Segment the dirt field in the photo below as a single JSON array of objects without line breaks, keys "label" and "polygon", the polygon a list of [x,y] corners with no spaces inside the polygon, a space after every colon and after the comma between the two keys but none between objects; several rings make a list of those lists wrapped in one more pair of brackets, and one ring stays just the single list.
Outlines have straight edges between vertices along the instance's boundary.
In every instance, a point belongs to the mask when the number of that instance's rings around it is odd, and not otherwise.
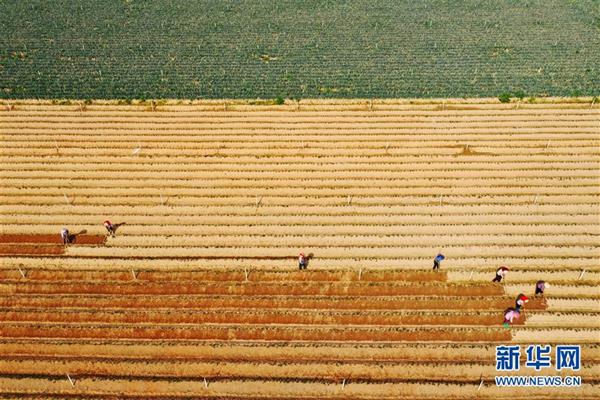
[{"label": "dirt field", "polygon": [[[303,101],[280,106],[211,101],[156,106],[104,103],[60,105],[39,101],[0,103],[1,170],[0,219],[0,398],[265,399],[434,399],[597,398],[600,383],[600,105],[566,99],[506,104],[484,99],[429,101]],[[496,344],[532,344],[581,344],[582,366],[582,386],[543,389],[501,388],[494,385]],[[510,329],[502,326],[503,312],[521,292],[532,297],[520,319]],[[77,235],[74,244],[64,247],[58,233],[64,225]],[[550,283],[544,297],[533,297],[534,283],[541,278]],[[501,264],[511,268],[502,285],[490,282]],[[307,271],[297,271],[298,252],[311,254]],[[431,271],[432,259],[439,251],[446,255],[439,273]],[[102,222],[108,218],[118,225],[116,237],[107,236]],[[540,375],[524,366],[516,375]],[[544,375],[566,375],[551,368]]]}]

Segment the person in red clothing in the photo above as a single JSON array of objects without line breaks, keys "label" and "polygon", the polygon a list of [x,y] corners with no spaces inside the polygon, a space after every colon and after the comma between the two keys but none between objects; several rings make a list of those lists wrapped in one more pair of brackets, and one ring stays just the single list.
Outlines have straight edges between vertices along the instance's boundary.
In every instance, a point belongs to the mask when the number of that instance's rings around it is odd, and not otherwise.
[{"label": "person in red clothing", "polygon": [[307,268],[308,260],[304,253],[300,253],[298,258],[299,264],[299,269],[302,270],[306,269]]},{"label": "person in red clothing", "polygon": [[109,220],[105,220],[103,224],[106,229],[111,236],[115,236],[115,227]]},{"label": "person in red clothing", "polygon": [[529,300],[529,298],[523,294],[522,293],[518,295],[516,299],[516,308],[519,309],[525,305]]},{"label": "person in red clothing", "polygon": [[509,270],[507,267],[503,266],[496,270],[496,275],[492,282],[496,282],[500,283],[505,276],[506,274]]}]

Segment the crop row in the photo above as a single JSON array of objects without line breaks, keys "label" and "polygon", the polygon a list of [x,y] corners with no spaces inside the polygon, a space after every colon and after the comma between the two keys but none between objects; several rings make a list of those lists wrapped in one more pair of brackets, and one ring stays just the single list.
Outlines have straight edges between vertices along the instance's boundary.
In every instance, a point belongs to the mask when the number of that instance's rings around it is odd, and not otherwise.
[{"label": "crop row", "polygon": [[[204,160],[202,164],[187,162],[176,162],[172,163],[150,162],[137,163],[132,160],[127,161],[123,160],[108,162],[109,161],[76,159],[67,164],[59,163],[37,162],[19,157],[11,158],[4,156],[4,161],[0,162],[0,167],[6,170],[40,171],[113,171],[118,170],[156,172],[178,171],[187,172],[225,171],[234,172],[262,172],[266,171],[279,172],[359,172],[376,171],[384,173],[394,171],[438,171],[442,172],[451,171],[496,171],[497,167],[484,160],[471,160],[467,162],[458,160],[452,162],[444,161],[393,163],[388,162],[374,163],[361,161],[353,162],[332,162],[320,161],[308,164],[284,162],[278,163],[267,162],[261,163],[211,162],[215,160]],[[531,171],[566,170],[594,170],[600,167],[600,159],[596,161],[580,161],[576,160],[564,161],[516,161],[500,162],[504,171]]]},{"label": "crop row", "polygon": [[496,327],[467,326],[439,327],[405,326],[401,327],[379,326],[320,326],[288,325],[204,324],[200,325],[184,324],[180,325],[140,324],[95,324],[85,323],[65,324],[13,322],[1,322],[0,327],[0,336],[5,337],[33,338],[144,339],[171,340],[175,339],[188,340],[267,340],[284,341],[288,340],[301,341],[411,341],[419,342],[424,341],[478,341],[505,342],[511,340],[511,332],[507,330],[500,330]]},{"label": "crop row", "polygon": [[478,115],[534,115],[549,114],[553,115],[598,113],[600,103],[591,104],[591,98],[587,101],[571,102],[569,98],[553,99],[530,103],[519,103],[501,104],[495,99],[472,99],[459,104],[453,99],[433,99],[427,105],[418,101],[400,103],[403,99],[345,99],[334,103],[323,99],[301,99],[299,108],[296,102],[281,105],[263,104],[253,104],[246,100],[219,100],[212,103],[202,103],[186,104],[174,102],[167,103],[163,100],[155,103],[155,110],[152,112],[151,103],[125,105],[94,100],[92,104],[84,104],[80,101],[74,101],[70,104],[53,104],[49,102],[33,102],[29,99],[19,100],[3,100],[1,110],[15,114],[34,115],[58,114],[62,116],[66,114],[78,115],[89,114],[138,116],[157,115],[194,115],[205,116],[242,115],[246,114],[266,116],[279,115],[289,116],[306,115],[312,116],[335,115],[347,116],[352,115],[429,115],[433,116]]},{"label": "crop row", "polygon": [[598,195],[588,194],[576,194],[556,195],[552,194],[520,195],[448,195],[440,197],[440,195],[407,195],[389,196],[363,195],[359,197],[338,195],[334,195],[315,197],[297,197],[292,195],[284,196],[279,195],[254,197],[250,196],[234,196],[220,197],[198,196],[187,196],[167,197],[161,192],[157,198],[156,194],[152,195],[134,195],[122,194],[107,196],[92,196],[82,195],[65,199],[65,193],[52,195],[44,194],[37,195],[18,194],[0,195],[0,203],[6,207],[17,207],[26,204],[31,207],[52,207],[63,206],[67,201],[71,206],[86,207],[102,207],[109,204],[119,209],[145,206],[151,208],[159,205],[173,207],[265,207],[288,207],[292,208],[310,206],[319,207],[352,206],[352,209],[358,210],[362,207],[377,206],[402,206],[406,207],[429,206],[462,206],[503,205],[512,204],[516,206],[539,204],[549,206],[568,205],[573,206],[580,205],[584,206],[598,204],[600,200]]},{"label": "crop row", "polygon": [[[527,204],[531,205],[535,199],[535,204],[556,205],[564,204],[573,205],[595,204],[600,202],[598,195],[586,194],[537,194],[537,198],[527,195],[473,195],[453,195],[440,199],[440,195],[401,195],[395,196],[373,195],[364,195],[350,199],[352,206],[371,206],[380,205],[395,206],[439,205],[440,201],[445,205],[468,205],[473,206],[491,204],[499,205],[506,204],[523,205]],[[78,196],[73,199],[69,199],[70,204],[80,206],[101,206],[108,204],[118,207],[151,206],[165,202],[153,195],[136,195],[120,194],[116,196]],[[291,195],[285,196],[269,196],[260,198],[260,206],[285,206],[289,207],[306,206],[325,206],[348,205],[348,196],[336,195],[313,197],[300,197]],[[184,196],[180,195],[174,198],[170,196],[167,201],[169,206],[218,206],[235,207],[252,205],[256,207],[257,197],[245,196],[210,197],[206,196]],[[0,195],[0,203],[6,206],[14,206],[26,204],[32,206],[49,206],[64,205],[65,199],[63,195]]]},{"label": "crop row", "polygon": [[[308,146],[304,148],[299,146],[277,149],[239,149],[223,148],[209,149],[197,148],[181,149],[149,148],[137,150],[138,144],[132,143],[131,147],[118,150],[107,148],[91,148],[87,149],[71,148],[58,149],[51,147],[45,148],[6,148],[3,154],[18,156],[57,156],[66,157],[86,155],[90,157],[135,157],[132,153],[143,154],[140,158],[161,156],[178,157],[264,157],[299,156],[306,161],[313,157],[342,156],[367,157],[388,156],[404,156],[426,157],[428,153],[427,149],[392,147],[386,150],[384,144],[378,148],[336,149],[324,149]],[[494,157],[510,155],[528,156],[533,155],[542,155],[546,157],[565,156],[589,156],[593,159],[599,155],[597,146],[579,147],[563,147],[546,149],[542,145],[531,149],[519,147],[511,148],[497,148],[485,146],[469,147],[469,153],[464,153],[464,146],[457,148],[436,148],[437,158],[444,155],[449,157],[470,156],[490,156]]]},{"label": "crop row", "polygon": [[[43,171],[3,171],[3,179],[67,179],[74,181],[85,179],[106,179],[111,178],[116,180],[123,176],[124,171],[132,180],[137,179],[145,180],[154,179],[158,176],[176,181],[188,179],[195,179],[209,182],[224,178],[241,180],[252,179],[259,181],[266,180],[272,180],[274,176],[279,175],[281,179],[298,179],[305,180],[314,178],[323,179],[354,179],[359,180],[367,178],[377,180],[384,174],[390,180],[408,178],[412,179],[423,178],[433,179],[456,178],[487,178],[494,179],[506,177],[506,172],[496,171],[479,171],[475,172],[471,170],[463,171],[458,170],[448,171],[350,171],[346,172],[336,171],[327,172],[321,171],[279,172],[270,171],[250,172],[206,171],[199,172],[193,171],[129,171],[125,169],[121,171],[61,171],[57,172]],[[542,171],[537,170],[511,171],[511,175],[514,179],[525,178],[556,178],[567,177],[571,179],[576,178],[589,178],[597,176],[594,169],[575,170],[564,170]]]},{"label": "crop row", "polygon": [[250,204],[243,206],[211,205],[179,206],[171,206],[167,204],[150,206],[117,206],[109,205],[89,206],[72,204],[50,205],[27,205],[3,206],[1,214],[5,215],[18,214],[27,215],[31,214],[38,215],[42,214],[48,216],[65,214],[70,215],[89,215],[111,213],[125,216],[162,215],[177,216],[181,215],[208,216],[279,216],[294,215],[301,216],[320,215],[324,217],[333,216],[343,216],[408,215],[417,216],[425,214],[430,215],[442,215],[489,214],[494,215],[530,213],[534,209],[536,213],[548,215],[553,214],[558,215],[566,213],[584,215],[592,215],[600,213],[596,204],[570,204],[564,205],[538,204],[532,200],[529,204],[458,204],[442,204],[438,201],[427,204],[407,205],[363,205],[355,206],[351,204],[323,205],[303,205],[297,206]]},{"label": "crop row", "polygon": [[[284,271],[251,271],[251,276],[246,277],[242,270],[224,269],[205,269],[192,271],[162,270],[146,270],[135,277],[140,280],[161,282],[169,280],[184,281],[235,281],[250,278],[254,281],[309,281],[313,282],[322,281],[354,281],[361,280],[369,282],[377,281],[382,282],[401,281],[405,282],[412,281],[446,281],[447,277],[446,272],[393,270],[364,270],[359,278],[355,270],[344,271],[338,270]],[[27,280],[131,280],[130,270],[121,271],[115,270],[106,271],[96,270],[64,271],[48,269],[34,269],[27,274]],[[14,270],[0,269],[0,279],[9,279],[13,275],[6,272]]]},{"label": "crop row", "polygon": [[[263,156],[259,154],[247,155],[236,155],[235,158],[223,155],[213,155],[204,159],[199,164],[197,156],[181,155],[173,155],[165,156],[149,154],[145,154],[141,151],[136,155],[130,154],[124,155],[117,154],[105,155],[68,155],[69,163],[80,164],[90,163],[95,164],[124,163],[137,166],[144,165],[150,166],[171,164],[177,166],[194,164],[199,165],[260,165],[264,166],[277,165],[298,165],[309,168],[311,164],[318,165],[350,164],[357,165],[384,165],[400,166],[410,164],[433,165],[453,163],[457,165],[463,165],[467,163],[487,163],[489,169],[490,162],[499,163],[525,163],[529,164],[549,162],[574,163],[597,163],[600,159],[599,155],[585,155],[579,154],[576,159],[563,154],[537,153],[509,155],[479,154],[472,156],[454,154],[441,154],[435,153],[416,155],[404,155],[400,157],[388,154],[358,155],[346,155],[308,154],[301,152],[290,155],[269,155]],[[10,155],[0,154],[1,163],[12,162],[48,162],[47,155]],[[55,151],[52,160],[57,164],[66,157]]]},{"label": "crop row", "polygon": [[[68,374],[79,377],[132,378],[152,377],[157,378],[192,378],[203,377],[210,380],[241,379],[285,379],[334,381],[338,382],[342,379],[376,382],[392,382],[405,383],[418,380],[423,383],[448,381],[470,383],[478,379],[491,380],[497,372],[491,363],[473,362],[462,362],[453,364],[446,362],[407,362],[391,363],[366,361],[341,363],[331,362],[301,362],[290,360],[286,362],[271,363],[265,362],[224,362],[169,360],[156,361],[91,358],[83,359],[72,357],[66,358],[12,357],[0,362],[0,375],[13,375],[12,371],[18,370],[20,374],[44,376],[50,371],[62,379]],[[585,381],[595,381],[595,371],[600,365],[595,363],[585,362],[578,374]],[[536,373],[534,369],[523,370],[521,375],[532,375]]]},{"label": "crop row", "polygon": [[[290,271],[297,268],[297,252],[283,257],[247,257],[240,255],[235,258],[225,257],[208,257],[204,256],[180,257],[167,255],[126,257],[111,256],[107,257],[96,256],[40,256],[36,257],[12,255],[3,257],[3,267],[14,271],[12,276],[18,279],[18,267],[25,271],[40,268],[64,269],[68,270],[91,269],[106,270],[110,269],[143,271],[148,269],[181,270],[208,269],[223,269],[227,268],[242,270],[246,267],[249,271],[258,270],[279,270]],[[599,271],[597,257],[581,257],[513,256],[504,256],[485,256],[484,263],[479,255],[452,258],[452,262],[444,264],[444,269],[461,281],[469,280],[472,271],[474,280],[491,281],[493,271],[500,265],[509,265],[513,268],[529,270],[540,273],[534,277],[530,276],[530,283],[545,276],[545,272],[566,272],[569,276],[561,280],[573,279],[574,272],[578,278],[582,271],[597,273]],[[420,257],[413,257],[399,254],[362,258],[358,255],[346,253],[337,257],[321,257],[310,260],[310,270],[331,269],[347,270],[351,266],[358,272],[360,268],[371,269],[400,268],[411,271],[422,271],[431,269],[431,254]],[[581,295],[594,293],[593,289],[579,283],[575,286],[553,286],[549,291],[554,295],[572,296],[580,291]],[[590,279],[595,283],[597,275],[592,274]]]},{"label": "crop row", "polygon": [[[519,235],[529,235],[536,234],[542,237],[559,234],[564,235],[575,235],[580,234],[595,235],[597,227],[592,223],[549,222],[533,223],[525,222],[497,223],[492,222],[479,224],[475,221],[468,223],[440,223],[436,221],[427,221],[420,224],[402,223],[391,225],[335,224],[317,224],[311,225],[310,231],[303,234],[314,236],[332,235],[341,236],[370,236],[377,235],[381,236],[394,235],[413,236],[430,234],[433,225],[439,236],[458,235],[493,235],[498,236],[510,234]],[[261,223],[244,225],[217,225],[200,223],[196,225],[184,224],[124,224],[118,228],[119,236],[171,236],[177,238],[182,236],[209,235],[235,236],[260,234],[266,236],[281,236],[293,234],[284,230],[286,225],[274,225]],[[55,230],[56,224],[41,224],[29,225],[8,223],[3,226],[3,234],[32,234],[39,235]],[[96,234],[105,234],[104,228],[96,225],[88,227],[89,232]],[[294,234],[301,235],[302,231]]]},{"label": "crop row", "polygon": [[598,245],[600,238],[600,232],[594,234],[593,232],[567,235],[548,235],[544,237],[538,234],[526,235],[440,235],[418,235],[414,236],[398,235],[349,236],[341,235],[323,236],[310,233],[300,236],[287,235],[283,236],[259,234],[261,235],[198,235],[184,234],[177,236],[121,236],[108,242],[108,246],[113,247],[195,247],[200,245],[204,247],[218,247],[223,245],[241,247],[259,247],[272,246],[291,247],[296,246],[308,248],[321,247],[324,242],[329,247],[354,247],[361,248],[370,246],[375,248],[392,247],[416,246],[434,242],[441,247],[452,247],[456,242],[467,247],[488,245],[509,246],[576,246],[585,247]]},{"label": "crop row", "polygon": [[[335,382],[320,380],[316,381],[257,379],[238,379],[210,380],[205,384],[202,377],[174,379],[170,378],[154,378],[130,377],[75,376],[74,386],[63,376],[45,374],[44,376],[26,375],[17,377],[9,376],[0,376],[0,387],[4,388],[0,393],[3,399],[37,399],[48,400],[93,398],[98,399],[112,399],[117,398],[138,399],[171,400],[175,398],[188,400],[197,399],[261,400],[267,396],[271,399],[288,400],[300,398],[310,400],[317,399],[340,400],[349,398],[370,400],[377,399],[389,400],[401,398],[410,398],[416,393],[429,399],[463,399],[467,396],[480,399],[509,400],[519,396],[528,396],[527,388],[517,388],[512,390],[510,395],[495,385],[493,380],[487,381],[478,389],[480,380],[467,383],[459,381],[431,382],[424,383],[412,382],[385,382],[345,381],[341,378]],[[589,382],[583,381],[582,385],[577,387],[559,387],[552,391],[552,395],[543,399],[553,399],[576,398],[582,400],[595,400],[599,385],[594,381]]]},{"label": "crop row", "polygon": [[475,103],[460,106],[449,104],[442,106],[441,102],[427,105],[407,104],[394,107],[379,105],[377,99],[373,101],[374,107],[370,109],[368,101],[364,101],[357,107],[346,103],[334,108],[331,104],[326,107],[309,107],[306,99],[299,104],[266,107],[258,105],[242,106],[223,101],[219,104],[208,107],[199,104],[189,105],[157,105],[153,111],[149,105],[140,107],[135,105],[131,106],[103,104],[73,104],[69,106],[54,104],[27,104],[20,101],[5,102],[0,103],[0,111],[5,111],[2,117],[24,119],[30,117],[57,118],[100,118],[104,119],[133,118],[181,118],[192,117],[200,119],[204,118],[261,119],[276,120],[280,118],[287,120],[306,118],[314,119],[375,118],[392,118],[399,121],[403,118],[477,119],[477,117],[493,118],[524,117],[528,119],[571,117],[575,120],[582,116],[598,114],[600,110],[599,103],[561,104],[510,104],[512,105]]},{"label": "crop row", "polygon": [[[4,323],[21,322],[35,323],[86,324],[98,323],[115,324],[177,325],[230,324],[259,325],[273,324],[279,326],[283,325],[322,326],[336,325],[341,326],[375,326],[380,327],[425,326],[500,326],[503,318],[502,312],[511,302],[507,302],[503,308],[490,311],[470,310],[453,311],[424,309],[414,311],[368,310],[322,310],[272,309],[227,309],[213,306],[210,310],[166,309],[141,310],[132,308],[124,309],[100,309],[96,307],[85,308],[38,309],[14,307],[1,309]],[[541,326],[564,327],[569,328],[598,326],[595,314],[585,313],[550,313],[542,315],[536,314],[530,317],[527,312],[514,324],[521,325],[536,316]],[[536,326],[530,322],[527,326]]]},{"label": "crop row", "polygon": [[93,135],[100,133],[117,133],[131,131],[132,133],[146,135],[158,133],[171,134],[176,132],[194,134],[204,132],[223,135],[260,133],[264,135],[279,133],[283,134],[304,133],[319,134],[323,140],[332,134],[365,132],[365,134],[388,133],[399,133],[444,134],[448,140],[455,133],[485,135],[489,134],[546,133],[565,133],[569,132],[597,134],[598,121],[591,116],[577,121],[501,121],[483,122],[473,121],[457,122],[431,121],[413,122],[395,121],[391,122],[374,120],[362,121],[350,120],[326,122],[319,121],[285,122],[256,122],[248,121],[236,122],[226,118],[219,121],[195,122],[164,121],[166,122],[128,120],[113,122],[96,122],[84,120],[66,122],[4,121],[1,133],[22,132],[27,135],[37,135],[41,133],[87,133]]},{"label": "crop row", "polygon": [[122,282],[69,282],[1,281],[0,286],[0,293],[7,294],[127,294],[155,294],[159,295],[176,294],[182,295],[189,294],[222,295],[284,295],[313,296],[318,295],[377,296],[426,295],[461,296],[490,295],[500,295],[504,293],[502,287],[488,283],[451,283],[445,284],[430,282],[351,282],[304,282],[300,285],[296,282],[247,282],[241,281],[204,282],[179,282],[175,281],[159,282],[144,282],[138,281]]},{"label": "crop row", "polygon": [[[280,232],[269,235],[262,231],[254,234],[194,234],[190,232],[169,234],[164,236],[153,234],[135,235],[127,234],[111,239],[109,245],[115,247],[138,246],[146,247],[165,246],[193,246],[199,243],[205,246],[213,246],[222,244],[225,239],[228,245],[242,246],[244,244],[259,246],[274,245],[288,246],[290,242],[303,242],[307,246],[320,246],[324,242],[331,246],[344,246],[353,245],[360,247],[371,245],[375,247],[393,246],[398,244],[411,245],[435,241],[441,246],[447,246],[459,242],[466,246],[493,243],[500,245],[536,245],[592,246],[597,244],[600,233],[586,232],[580,230],[579,233],[563,234],[545,234],[540,233],[523,235],[515,232],[509,236],[502,234],[439,234],[434,235],[420,234],[360,234],[348,235],[341,233],[333,235],[323,235],[311,231],[303,234],[286,233]],[[1,234],[0,243],[61,243],[59,235],[17,235]],[[86,235],[78,235],[75,244],[104,244],[106,238]]]},{"label": "crop row", "polygon": [[[476,341],[505,343],[514,337],[510,330],[479,326],[454,326],[450,327],[412,326],[393,327],[389,326],[342,326],[328,325],[324,326],[255,324],[251,325],[223,324],[183,324],[179,325],[139,324],[46,323],[24,322],[1,322],[0,327],[0,336],[5,338],[106,339],[116,339],[193,340],[216,340],[241,341],[256,340],[281,341],[347,341],[358,342],[365,341],[388,342],[405,341],[422,342],[439,341],[472,342]],[[548,329],[549,334],[545,337],[545,343],[558,342],[565,343],[575,341],[597,341],[597,336],[600,332],[597,328],[561,328]],[[543,334],[547,327],[531,328],[516,326],[514,332],[516,341],[535,341],[535,335]]]},{"label": "crop row", "polygon": [[[497,153],[499,149],[503,151],[508,150],[534,149],[552,152],[565,148],[571,150],[588,148],[598,146],[600,138],[593,136],[581,138],[561,139],[546,138],[542,139],[488,140],[467,140],[456,138],[449,140],[399,140],[393,137],[386,137],[373,140],[355,140],[347,139],[339,140],[335,137],[329,140],[308,141],[303,137],[294,136],[287,139],[274,140],[255,138],[251,141],[247,141],[243,138],[224,140],[219,138],[211,140],[205,137],[203,141],[187,140],[171,140],[166,136],[163,141],[153,140],[138,140],[137,145],[151,151],[155,148],[165,149],[194,150],[238,150],[245,149],[261,151],[281,149],[285,150],[292,149],[320,149],[324,151],[332,149],[339,150],[343,149],[356,150],[384,149],[391,154],[401,149],[414,149],[425,150],[445,148],[453,148],[462,149],[467,145],[472,149],[480,149]],[[19,139],[7,138],[3,140],[5,148],[9,150],[21,148],[33,140],[37,143],[36,148],[41,149],[63,150],[82,149],[99,149],[103,148],[118,150],[125,149],[132,150],[132,146],[136,143],[135,138],[120,138],[113,140],[104,137],[100,140],[89,140],[89,138],[75,138],[67,133],[68,137],[57,137],[39,140],[27,135],[19,135]]]},{"label": "crop row", "polygon": [[[217,246],[207,247],[200,243],[192,247],[165,246],[161,247],[140,246],[135,248],[123,247],[89,247],[77,246],[68,248],[68,254],[74,256],[99,257],[118,257],[149,258],[153,257],[174,258],[217,258],[225,260],[243,258],[250,260],[264,258],[269,259],[290,258],[298,253],[298,244],[290,247],[278,246],[237,246],[224,243]],[[541,257],[563,259],[574,257],[588,258],[598,260],[599,256],[599,245],[589,246],[548,246],[541,247],[537,245],[473,245],[467,248],[457,244],[452,246],[445,246],[444,251],[458,258],[471,257],[477,257],[489,259],[500,258],[528,257],[533,258]],[[379,246],[375,247],[367,246],[329,246],[325,244],[310,247],[310,251],[318,257],[336,258],[341,257],[358,259],[367,258],[380,258],[400,256],[426,259],[438,253],[440,246],[424,243],[422,246],[404,246],[400,244],[393,246]]]},{"label": "crop row", "polygon": [[[361,342],[356,343],[338,342],[275,342],[245,341],[225,342],[217,341],[183,342],[178,341],[142,342],[131,340],[110,340],[50,339],[0,338],[0,352],[8,357],[38,357],[42,358],[58,357],[86,359],[122,360],[175,361],[272,362],[291,360],[299,362],[365,362],[398,363],[416,361],[436,363],[442,363],[448,360],[459,362],[480,362],[493,363],[496,353],[495,345],[483,342],[429,343],[414,343],[392,342],[375,343]],[[581,343],[582,362],[600,362],[600,343]]]},{"label": "crop row", "polygon": [[[243,311],[292,309],[299,310],[352,310],[360,312],[371,310],[383,310],[387,311],[398,310],[463,310],[496,311],[504,309],[514,301],[513,297],[499,295],[473,296],[437,296],[433,298],[429,296],[357,296],[319,295],[299,297],[295,295],[268,295],[264,296],[240,295],[129,295],[120,294],[108,295],[53,294],[49,295],[39,294],[35,296],[16,294],[0,296],[0,307],[15,310],[34,308],[53,310],[91,308],[102,310],[151,310],[165,311],[230,309]],[[527,310],[539,310],[548,306],[539,298],[532,298],[527,305]],[[580,299],[580,303],[586,303],[586,299]]]},{"label": "crop row", "polygon": [[[500,195],[504,196],[531,195],[532,204],[536,194],[540,196],[549,195],[561,195],[565,193],[564,187],[546,186],[536,186],[534,190],[526,186],[489,186],[475,185],[458,187],[450,185],[429,185],[404,187],[399,185],[395,187],[378,186],[374,187],[303,187],[302,196],[298,195],[293,188],[285,187],[247,187],[241,192],[236,188],[223,187],[216,191],[209,187],[176,187],[166,182],[161,187],[121,187],[116,190],[111,187],[93,187],[66,185],[43,187],[37,187],[25,185],[14,187],[4,187],[2,195],[9,196],[62,196],[66,195],[71,196],[108,196],[107,189],[111,189],[110,195],[114,197],[123,196],[161,196],[189,196],[215,198],[224,200],[230,197],[254,197],[255,206],[258,196],[265,198],[274,197],[289,197],[295,195],[300,198],[344,197],[348,203],[348,196],[352,196],[351,200],[355,198],[380,196],[385,197],[414,196],[436,196],[439,204],[439,195],[449,196],[478,195],[482,197]],[[595,195],[600,194],[600,187],[587,186],[570,186],[568,193],[578,195]]]},{"label": "crop row", "polygon": [[[332,269],[311,265],[311,272],[294,270],[288,261],[288,268],[278,268],[274,264],[271,268],[250,266],[245,268],[233,267],[207,267],[199,269],[192,267],[185,269],[171,269],[133,268],[115,267],[109,270],[89,266],[85,269],[67,268],[55,268],[51,265],[39,267],[29,263],[26,268],[20,267],[23,274],[8,260],[0,271],[0,278],[6,281],[25,279],[29,281],[127,281],[136,280],[144,282],[171,281],[185,282],[234,281],[270,282],[274,281],[287,282],[335,282],[340,281],[344,282],[361,281],[369,282],[392,281],[443,281],[447,280],[460,282],[471,281],[489,281],[496,268],[492,265],[466,271],[450,267],[447,272],[434,273],[418,270],[418,265],[411,269],[371,269],[360,267]],[[542,276],[547,280],[553,282],[553,288],[561,284],[587,285],[600,281],[600,271],[586,268],[582,276],[583,269],[574,269],[550,270],[546,267],[526,267],[512,266],[510,276],[507,282],[514,284],[519,283],[533,286],[532,282],[536,281]],[[554,289],[549,289],[551,294]]]}]

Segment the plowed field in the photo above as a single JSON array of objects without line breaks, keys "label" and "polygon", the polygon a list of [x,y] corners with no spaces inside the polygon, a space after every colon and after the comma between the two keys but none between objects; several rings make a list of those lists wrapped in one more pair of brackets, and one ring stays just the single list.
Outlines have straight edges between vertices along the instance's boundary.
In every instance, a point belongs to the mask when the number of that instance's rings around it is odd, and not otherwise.
[{"label": "plowed field", "polygon": [[[57,105],[41,101],[0,103],[1,167],[0,220],[0,398],[271,399],[433,399],[598,398],[600,382],[600,105],[557,98],[535,103],[501,104],[494,100],[406,101],[311,101],[275,106],[215,101],[125,105],[99,101],[91,104]],[[496,387],[495,345],[508,344],[580,344],[582,386],[543,389]],[[503,312],[520,292],[532,297],[520,319],[510,329],[502,326]],[[511,268],[503,284],[490,282],[501,264]],[[63,225],[75,234],[73,243],[64,247],[58,234]],[[544,297],[533,297],[535,281],[542,279],[550,283]],[[308,270],[298,271],[297,254],[310,254]],[[107,236],[102,223],[107,218],[117,225],[116,236]],[[439,273],[430,270],[436,253],[446,254]],[[516,375],[540,374],[524,367]],[[545,375],[566,375],[551,368]]]}]

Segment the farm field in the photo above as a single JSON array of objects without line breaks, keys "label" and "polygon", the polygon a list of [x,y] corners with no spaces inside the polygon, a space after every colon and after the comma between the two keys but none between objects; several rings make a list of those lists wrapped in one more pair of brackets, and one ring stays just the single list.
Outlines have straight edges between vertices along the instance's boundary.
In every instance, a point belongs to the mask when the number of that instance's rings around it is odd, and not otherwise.
[{"label": "farm field", "polygon": [[[227,100],[142,102],[75,101],[59,105],[45,100],[0,101],[0,173],[0,399],[128,398],[135,399],[516,399],[597,399],[600,386],[600,105],[591,99],[551,98],[501,104],[496,99],[402,100],[289,100],[283,105]],[[540,389],[496,387],[495,345],[510,344],[579,344],[582,352],[582,386]],[[532,297],[520,319],[510,329],[502,326],[503,312],[520,292]],[[63,247],[58,233],[64,225],[75,235],[74,243]],[[503,284],[490,282],[501,264],[511,268]],[[541,278],[550,283],[543,298],[533,296],[535,282]],[[311,255],[307,271],[298,271],[297,254],[302,251]],[[440,251],[446,256],[439,273],[431,271],[432,259]],[[118,226],[115,238],[107,235],[101,223],[108,218]],[[523,369],[514,375],[536,375],[535,370]],[[569,375],[550,369],[545,375]]]},{"label": "farm field", "polygon": [[495,97],[508,92],[528,96],[598,96],[600,92],[600,3],[596,0],[465,0],[459,1],[419,0],[360,0],[201,1],[171,0],[167,2],[148,2],[131,0],[0,1],[0,99],[87,99],[211,99],[388,98]]}]

